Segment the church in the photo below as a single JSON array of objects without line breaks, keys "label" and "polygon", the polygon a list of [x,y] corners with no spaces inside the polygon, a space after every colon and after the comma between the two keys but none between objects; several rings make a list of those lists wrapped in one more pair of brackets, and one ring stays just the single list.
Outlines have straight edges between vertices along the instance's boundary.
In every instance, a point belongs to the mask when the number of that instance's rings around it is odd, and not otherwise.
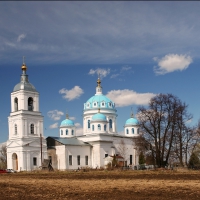
[{"label": "church", "polygon": [[59,134],[54,137],[50,136],[45,139],[43,129],[43,117],[39,107],[39,94],[35,87],[29,82],[27,73],[27,67],[24,62],[21,68],[22,69],[21,80],[14,88],[11,94],[11,110],[9,118],[8,116],[9,136],[7,143],[7,168],[16,170],[17,171],[30,171],[38,169],[41,165],[43,159],[50,159],[54,169],[63,170],[71,170],[84,167],[95,168],[105,168],[107,164],[111,161],[113,156],[116,155],[122,159],[125,165],[130,166],[138,165],[138,155],[137,148],[135,144],[135,139],[140,135],[138,121],[133,115],[133,112],[128,120],[124,123],[124,133],[120,135],[117,131],[117,111],[114,103],[107,97],[103,94],[100,77],[98,78],[96,88],[96,93],[84,103],[83,110],[83,131],[81,135],[76,135],[76,126],[67,113],[65,119],[60,123]]}]

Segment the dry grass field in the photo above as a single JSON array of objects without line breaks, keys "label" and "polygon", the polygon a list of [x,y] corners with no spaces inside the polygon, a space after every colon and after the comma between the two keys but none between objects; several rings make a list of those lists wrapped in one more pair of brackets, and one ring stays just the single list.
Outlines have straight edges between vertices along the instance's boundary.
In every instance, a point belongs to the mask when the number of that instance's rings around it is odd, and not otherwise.
[{"label": "dry grass field", "polygon": [[167,199],[176,200],[182,200],[186,199],[190,200],[194,199],[196,200],[200,199],[200,171],[93,171],[85,172],[79,171],[81,172],[40,172],[8,174],[0,174],[0,200],[45,200],[68,200],[72,199],[74,200],[79,199],[83,200],[110,199],[114,200],[117,199],[131,199],[135,200],[140,199],[151,200],[169,200]]}]

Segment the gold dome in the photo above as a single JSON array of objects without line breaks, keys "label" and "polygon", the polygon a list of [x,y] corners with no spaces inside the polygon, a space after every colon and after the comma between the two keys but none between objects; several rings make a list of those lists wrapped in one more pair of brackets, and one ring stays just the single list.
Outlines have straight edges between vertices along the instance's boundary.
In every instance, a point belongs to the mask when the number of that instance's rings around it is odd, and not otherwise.
[{"label": "gold dome", "polygon": [[21,67],[22,71],[26,71],[27,69],[27,67],[25,63],[23,63],[23,65]]}]

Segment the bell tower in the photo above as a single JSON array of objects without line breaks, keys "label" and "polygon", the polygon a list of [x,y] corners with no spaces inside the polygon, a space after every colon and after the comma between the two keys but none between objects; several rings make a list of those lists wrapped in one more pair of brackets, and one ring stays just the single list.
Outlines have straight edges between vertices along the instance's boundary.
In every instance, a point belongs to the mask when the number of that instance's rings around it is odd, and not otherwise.
[{"label": "bell tower", "polygon": [[41,166],[41,157],[45,159],[47,152],[46,141],[43,137],[43,117],[39,109],[39,94],[36,90],[34,86],[29,82],[28,77],[26,73],[27,67],[24,61],[21,68],[22,72],[20,82],[15,86],[11,95],[11,112],[8,118],[9,132],[9,138],[7,142],[7,164],[9,169],[13,169],[18,171],[23,170],[27,171],[35,169]]}]

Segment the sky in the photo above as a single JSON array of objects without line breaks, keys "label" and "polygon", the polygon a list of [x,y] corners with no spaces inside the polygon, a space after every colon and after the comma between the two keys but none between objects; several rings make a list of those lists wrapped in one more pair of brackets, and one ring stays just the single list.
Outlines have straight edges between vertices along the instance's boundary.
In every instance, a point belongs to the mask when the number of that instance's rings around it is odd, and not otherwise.
[{"label": "sky", "polygon": [[20,82],[22,59],[25,55],[25,61],[28,68],[29,81],[35,86],[40,95],[40,110],[44,118],[44,136],[58,136],[59,125],[67,112],[76,125],[78,134],[82,134],[82,123],[83,105],[89,98],[95,94],[96,81],[99,73],[101,74],[103,93],[116,103],[117,111],[117,123],[118,132],[121,133],[126,120],[130,117],[131,107],[136,116],[138,106],[146,106],[152,97],[160,93],[171,93],[175,95],[188,105],[188,111],[194,115],[190,125],[195,125],[200,118],[200,94],[199,90],[200,58],[200,21],[200,2],[175,1],[124,1],[79,1],[41,1],[32,2],[0,1],[0,8],[0,99],[0,144],[8,139],[8,117],[10,113],[10,94],[16,84]]}]

